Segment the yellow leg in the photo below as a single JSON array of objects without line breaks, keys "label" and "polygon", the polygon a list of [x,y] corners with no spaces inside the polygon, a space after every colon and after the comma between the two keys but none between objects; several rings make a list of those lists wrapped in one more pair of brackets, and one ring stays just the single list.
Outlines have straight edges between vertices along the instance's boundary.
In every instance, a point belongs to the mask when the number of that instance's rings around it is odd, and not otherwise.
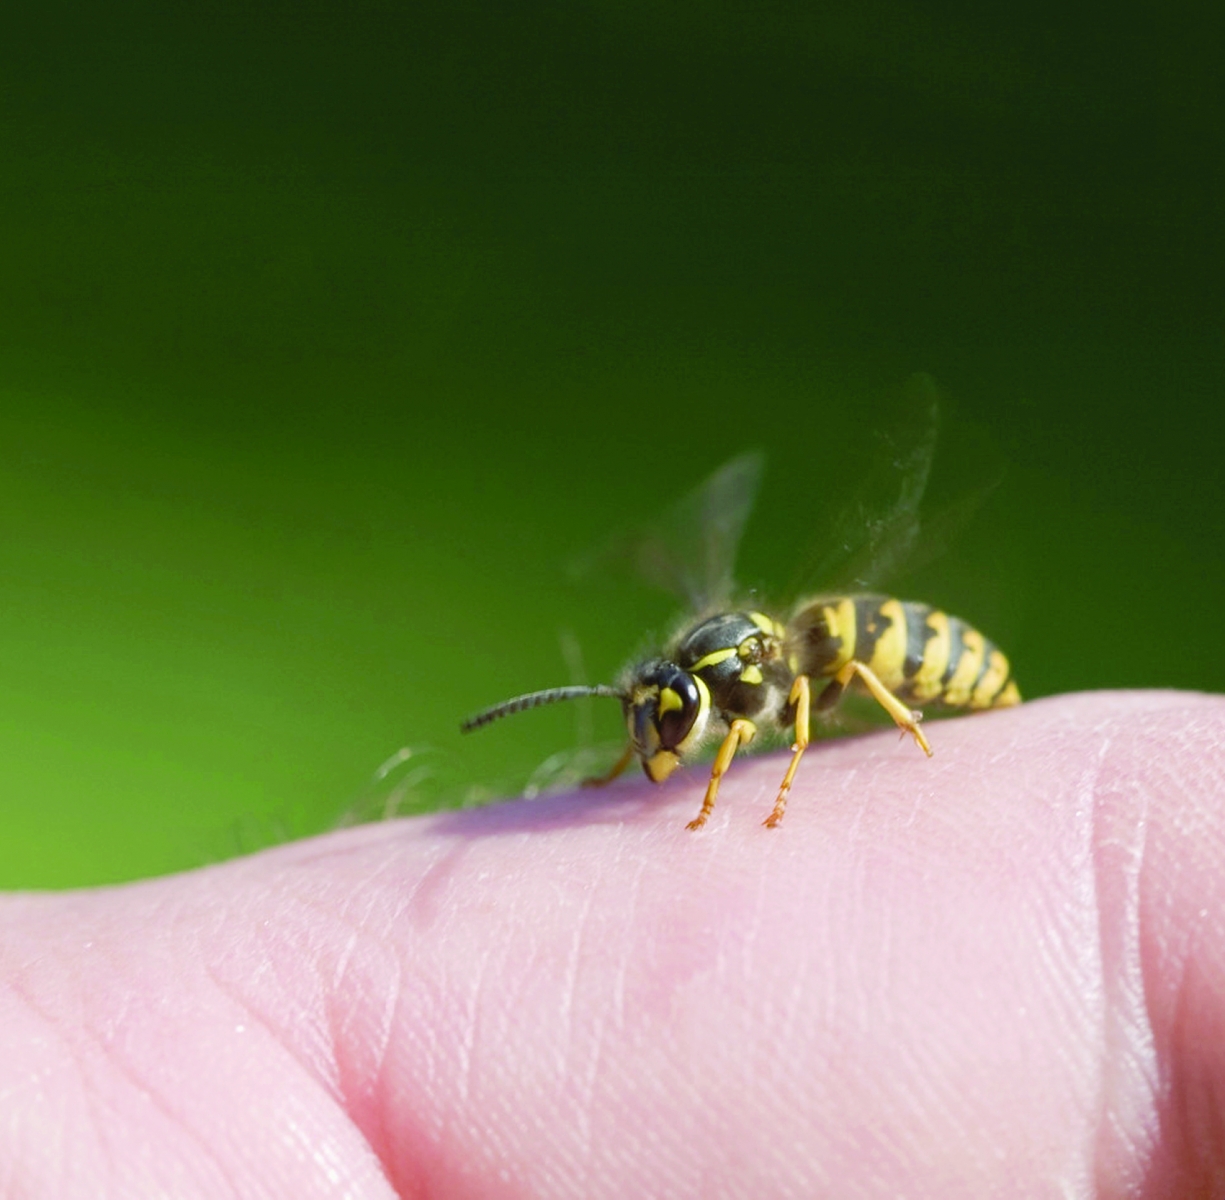
[{"label": "yellow leg", "polygon": [[604,774],[584,779],[581,783],[581,787],[602,787],[612,782],[624,772],[633,760],[634,751],[631,743],[614,764]]},{"label": "yellow leg", "polygon": [[918,723],[923,714],[909,709],[888,690],[877,676],[866,664],[852,659],[834,677],[844,688],[855,675],[859,676],[872,695],[890,715],[900,729],[911,734],[917,744],[928,757],[932,756],[932,750]]},{"label": "yellow leg", "polygon": [[788,701],[796,706],[795,723],[795,739],[792,758],[779,790],[772,813],[763,824],[773,829],[780,823],[785,812],[789,792],[801,758],[809,745],[810,707],[810,689],[808,676],[800,674],[795,678]]},{"label": "yellow leg", "polygon": [[687,830],[697,830],[703,826],[714,808],[721,779],[729,767],[738,748],[749,743],[756,734],[756,728],[752,722],[743,718],[736,718],[732,722],[716,756],[700,813],[694,820],[688,823]]}]

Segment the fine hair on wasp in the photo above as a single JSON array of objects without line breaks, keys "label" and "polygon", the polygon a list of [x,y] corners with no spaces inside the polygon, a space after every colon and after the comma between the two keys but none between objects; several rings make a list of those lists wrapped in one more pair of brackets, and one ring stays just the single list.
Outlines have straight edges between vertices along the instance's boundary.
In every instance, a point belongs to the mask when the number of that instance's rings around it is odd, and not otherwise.
[{"label": "fine hair on wasp", "polygon": [[[738,751],[752,744],[762,726],[792,736],[792,754],[765,825],[774,828],[782,821],[795,774],[809,744],[811,716],[831,711],[849,690],[868,694],[928,757],[933,751],[920,723],[927,706],[958,713],[1015,706],[1022,699],[1007,656],[971,624],[937,607],[868,590],[873,565],[891,569],[914,548],[919,526],[918,509],[931,467],[938,413],[934,385],[923,376],[910,384],[923,409],[885,439],[885,449],[846,518],[834,526],[850,587],[807,595],[783,614],[730,604],[732,558],[761,474],[762,456],[748,453],[731,460],[675,506],[656,534],[642,538],[633,548],[641,573],[658,580],[665,577],[701,616],[690,621],[656,654],[628,667],[616,685],[573,685],[525,693],[478,712],[460,726],[467,733],[515,712],[592,695],[620,701],[629,739],[622,755],[595,784],[610,782],[637,758],[651,781],[663,783],[684,759],[712,741],[718,745],[700,812],[686,827],[701,829],[714,809],[721,781]],[[897,495],[883,506],[873,500],[880,487]],[[685,559],[686,530],[699,558]]]}]

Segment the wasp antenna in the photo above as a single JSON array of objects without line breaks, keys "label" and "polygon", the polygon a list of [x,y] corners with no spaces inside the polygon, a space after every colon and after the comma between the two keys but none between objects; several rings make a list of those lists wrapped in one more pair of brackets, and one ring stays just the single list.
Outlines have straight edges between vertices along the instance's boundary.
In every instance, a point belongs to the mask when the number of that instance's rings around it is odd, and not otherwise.
[{"label": "wasp antenna", "polygon": [[515,697],[480,712],[466,719],[460,726],[461,732],[470,732],[504,716],[540,706],[583,697],[593,696],[623,698],[623,691],[608,685],[583,685],[552,688]]}]

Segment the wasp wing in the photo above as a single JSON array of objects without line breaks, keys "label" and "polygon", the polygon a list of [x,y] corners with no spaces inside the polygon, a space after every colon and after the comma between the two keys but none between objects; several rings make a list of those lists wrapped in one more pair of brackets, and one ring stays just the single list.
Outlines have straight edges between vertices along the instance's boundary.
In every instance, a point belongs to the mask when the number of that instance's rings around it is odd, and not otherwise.
[{"label": "wasp wing", "polygon": [[[1000,479],[998,473],[983,485],[967,489],[953,502],[937,509],[926,503],[945,407],[941,391],[930,375],[914,374],[878,427],[873,458],[848,498],[830,506],[829,523],[802,559],[785,594],[791,599],[816,592],[863,592],[877,587],[938,557]],[[571,575],[578,580],[615,563],[679,598],[695,613],[728,605],[735,597],[734,566],[743,531],[759,489],[764,467],[764,455],[756,450],[731,459],[652,522],[611,542],[572,565]],[[980,476],[989,469],[992,454],[977,452],[975,468]]]},{"label": "wasp wing", "polygon": [[993,456],[985,450],[976,450],[975,467],[980,476],[989,475],[984,483],[966,489],[953,501],[937,509],[927,502],[933,465],[947,407],[940,389],[930,376],[920,373],[910,378],[899,401],[876,434],[877,444],[871,464],[846,503],[833,507],[835,513],[816,547],[805,556],[787,592],[791,598],[816,592],[864,592],[918,569],[940,556],[1002,477],[993,467]]},{"label": "wasp wing", "polygon": [[826,589],[864,590],[895,574],[901,564],[909,559],[917,543],[921,527],[920,508],[929,482],[938,434],[940,408],[937,394],[927,380],[911,380],[900,408],[877,437],[878,443],[870,468],[858,484],[847,503],[837,508],[830,524],[825,553],[819,558],[812,554],[802,568],[804,576]]},{"label": "wasp wing", "polygon": [[741,537],[759,488],[764,466],[764,454],[755,450],[733,458],[651,522],[637,530],[615,538],[605,548],[578,561],[571,569],[572,577],[581,578],[613,562],[627,565],[641,578],[683,600],[695,613],[728,603],[733,593],[735,560]]}]

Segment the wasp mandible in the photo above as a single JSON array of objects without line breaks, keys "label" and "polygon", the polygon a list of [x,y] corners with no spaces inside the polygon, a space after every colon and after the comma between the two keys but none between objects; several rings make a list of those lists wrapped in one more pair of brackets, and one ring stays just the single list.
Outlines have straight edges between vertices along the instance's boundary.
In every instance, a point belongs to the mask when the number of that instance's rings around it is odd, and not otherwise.
[{"label": "wasp mandible", "polygon": [[[812,714],[832,711],[849,688],[869,694],[928,757],[933,753],[920,723],[925,706],[968,712],[1008,707],[1022,700],[1006,655],[969,623],[927,604],[868,592],[848,591],[808,596],[781,619],[755,607],[712,606],[706,596],[730,593],[730,562],[762,469],[760,455],[744,455],[725,465],[678,505],[663,535],[643,539],[634,549],[642,571],[658,578],[665,574],[703,616],[690,622],[657,655],[628,668],[616,685],[558,687],[521,695],[475,714],[460,726],[466,733],[513,712],[590,695],[619,699],[629,735],[625,751],[599,783],[611,781],[637,757],[649,779],[662,784],[684,759],[714,740],[719,741],[701,810],[686,828],[701,829],[714,809],[721,781],[738,751],[752,744],[762,726],[793,734],[791,758],[765,825],[774,828],[783,819],[791,786],[809,742]],[[840,553],[858,567],[851,575],[856,583],[871,573],[863,564],[888,565],[911,551],[919,528],[918,512],[934,452],[938,408],[928,396],[917,431],[892,441],[873,475],[894,482],[895,497],[881,510],[862,500],[842,522]],[[667,542],[697,522],[696,550],[670,563]],[[857,558],[845,533],[849,520],[862,526]]]}]

